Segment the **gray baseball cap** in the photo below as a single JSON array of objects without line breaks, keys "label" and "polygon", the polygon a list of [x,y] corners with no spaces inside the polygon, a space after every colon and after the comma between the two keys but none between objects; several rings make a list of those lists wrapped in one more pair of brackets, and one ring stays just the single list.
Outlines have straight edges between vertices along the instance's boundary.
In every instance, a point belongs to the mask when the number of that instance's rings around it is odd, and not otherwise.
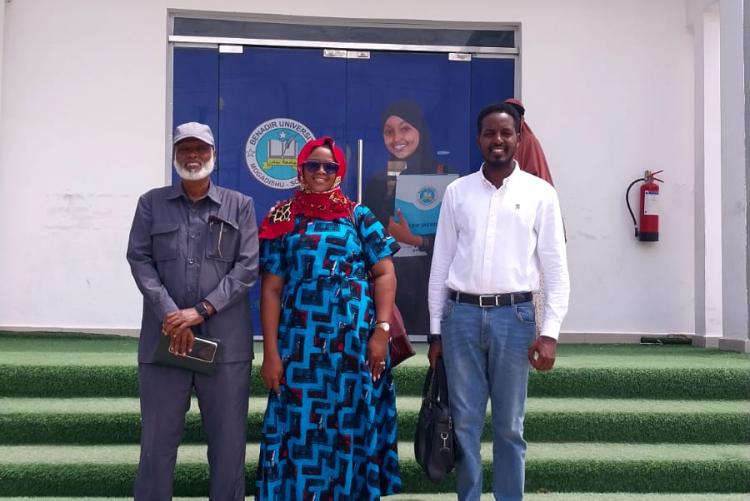
[{"label": "gray baseball cap", "polygon": [[196,138],[212,146],[215,146],[212,132],[209,126],[207,125],[196,122],[189,122],[178,125],[175,129],[173,136],[173,144],[177,144],[180,141],[187,138]]}]

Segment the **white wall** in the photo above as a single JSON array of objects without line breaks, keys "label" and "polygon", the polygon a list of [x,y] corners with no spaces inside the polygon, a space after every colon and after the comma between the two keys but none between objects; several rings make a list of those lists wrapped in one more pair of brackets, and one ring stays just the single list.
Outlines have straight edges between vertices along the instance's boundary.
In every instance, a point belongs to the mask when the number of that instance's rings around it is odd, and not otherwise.
[{"label": "white wall", "polygon": [[[0,96],[2,96],[2,86],[3,54],[4,29],[5,21],[5,1],[0,1]],[[0,106],[0,114],[2,110]]]},{"label": "white wall", "polygon": [[[720,23],[717,1],[703,15],[703,39],[704,81],[703,102],[704,124],[703,128],[704,158],[704,199],[703,210],[706,218],[703,230],[705,245],[705,335],[709,337],[720,337],[723,331],[722,322],[723,307],[722,294],[722,204],[721,187],[722,183],[721,146],[722,133],[721,118],[721,104]],[[696,212],[700,208],[696,204]]]},{"label": "white wall", "polygon": [[[750,350],[749,329],[750,321],[747,268],[748,256],[748,229],[747,196],[748,170],[745,146],[745,117],[739,110],[744,110],[745,96],[745,86],[743,31],[743,4],[739,0],[720,2],[721,35],[721,105],[723,112],[721,118],[722,140],[722,232],[725,242],[722,255],[723,269],[722,283],[723,295],[723,316],[722,321],[727,347],[735,346]],[[727,110],[736,110],[732,114]]]},{"label": "white wall", "polygon": [[[694,331],[693,120],[693,48],[687,25],[685,0],[631,0],[627,2],[594,0],[540,1],[467,0],[458,8],[433,0],[361,2],[328,0],[324,12],[313,2],[146,0],[125,2],[82,0],[23,0],[6,4],[0,126],[0,278],[0,326],[87,328],[136,328],[140,318],[140,300],[124,258],[127,234],[138,194],[163,183],[167,105],[167,8],[326,16],[492,22],[522,23],[522,98],[527,108],[527,118],[544,145],[560,195],[568,233],[572,291],[570,312],[562,331],[586,333],[593,332],[673,333]],[[624,203],[624,189],[646,169],[663,170],[661,241],[653,245],[636,242]]]},{"label": "white wall", "polygon": [[[569,258],[572,280],[571,309],[563,330],[578,332],[693,332],[694,293],[692,244],[693,240],[692,125],[693,118],[691,45],[682,2],[578,2],[575,6],[550,4],[524,22],[523,69],[523,96],[528,107],[527,118],[539,134],[547,152],[563,206],[569,238]],[[645,169],[666,171],[660,176],[667,181],[662,190],[661,242],[652,245],[635,241],[623,198],[626,187],[633,180],[642,176]]]},{"label": "white wall", "polygon": [[743,71],[744,62],[742,1],[738,0],[688,0],[688,22],[694,32],[695,48],[694,52],[696,92],[694,97],[696,112],[695,143],[695,229],[696,334],[705,337],[697,340],[700,345],[740,351],[750,351],[748,327],[748,276],[747,251],[748,243],[746,147],[744,142],[745,124],[741,109],[745,109]]}]

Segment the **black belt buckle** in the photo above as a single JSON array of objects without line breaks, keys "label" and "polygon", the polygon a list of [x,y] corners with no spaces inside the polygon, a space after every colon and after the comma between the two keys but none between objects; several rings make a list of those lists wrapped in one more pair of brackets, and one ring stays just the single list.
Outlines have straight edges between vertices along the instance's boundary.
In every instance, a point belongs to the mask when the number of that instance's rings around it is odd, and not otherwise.
[{"label": "black belt buckle", "polygon": [[[498,303],[499,295],[494,295],[489,294],[485,295],[478,295],[479,302],[479,306],[483,308],[487,308],[499,306],[499,301]],[[484,301],[487,299],[489,301]]]}]

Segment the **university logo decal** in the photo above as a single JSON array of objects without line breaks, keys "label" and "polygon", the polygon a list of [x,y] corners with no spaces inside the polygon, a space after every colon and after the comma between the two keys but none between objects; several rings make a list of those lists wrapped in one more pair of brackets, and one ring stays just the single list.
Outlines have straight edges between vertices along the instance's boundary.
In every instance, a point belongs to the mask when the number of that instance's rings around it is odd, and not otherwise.
[{"label": "university logo decal", "polygon": [[431,186],[425,186],[420,188],[417,194],[417,199],[422,206],[429,208],[434,205],[436,201],[436,197],[437,193],[435,187]]},{"label": "university logo decal", "polygon": [[250,133],[245,146],[245,157],[247,165],[252,175],[263,184],[272,188],[281,189],[290,189],[298,186],[296,163],[297,156],[304,144],[315,137],[305,125],[295,120],[287,118],[274,118],[260,124]]}]

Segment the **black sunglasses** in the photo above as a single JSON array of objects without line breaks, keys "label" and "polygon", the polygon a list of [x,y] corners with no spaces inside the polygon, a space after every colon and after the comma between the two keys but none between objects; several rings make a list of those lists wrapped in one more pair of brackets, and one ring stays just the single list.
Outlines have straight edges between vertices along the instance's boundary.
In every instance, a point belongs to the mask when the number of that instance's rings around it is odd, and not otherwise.
[{"label": "black sunglasses", "polygon": [[339,169],[339,164],[335,162],[308,161],[307,161],[302,164],[303,169],[310,173],[314,173],[318,171],[322,167],[327,175],[332,175],[337,173]]}]

